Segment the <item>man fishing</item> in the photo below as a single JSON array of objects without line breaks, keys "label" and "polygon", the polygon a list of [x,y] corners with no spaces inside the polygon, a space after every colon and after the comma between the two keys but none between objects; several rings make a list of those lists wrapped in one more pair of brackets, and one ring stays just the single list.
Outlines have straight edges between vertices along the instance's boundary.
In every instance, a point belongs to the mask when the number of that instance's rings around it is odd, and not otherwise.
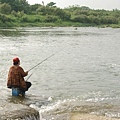
[{"label": "man fishing", "polygon": [[13,59],[13,66],[10,67],[8,75],[7,83],[7,87],[12,89],[12,95],[17,96],[24,96],[26,91],[29,91],[27,90],[31,87],[31,83],[24,80],[24,77],[28,75],[28,71],[25,72],[21,66],[20,68],[20,61],[18,57],[17,57]]}]

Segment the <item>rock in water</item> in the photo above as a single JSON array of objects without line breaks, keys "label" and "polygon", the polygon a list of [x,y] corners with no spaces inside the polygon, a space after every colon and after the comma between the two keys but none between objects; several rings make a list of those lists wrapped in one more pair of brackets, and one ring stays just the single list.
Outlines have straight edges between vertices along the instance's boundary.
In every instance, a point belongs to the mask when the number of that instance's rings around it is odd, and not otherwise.
[{"label": "rock in water", "polygon": [[8,120],[6,119],[11,120],[17,120],[15,119],[20,120],[24,120],[22,119],[27,120],[29,120],[27,119],[32,120],[40,120],[39,113],[39,112],[34,109],[29,107],[25,105],[19,104],[7,103],[3,102],[5,103],[0,104],[0,120]]}]

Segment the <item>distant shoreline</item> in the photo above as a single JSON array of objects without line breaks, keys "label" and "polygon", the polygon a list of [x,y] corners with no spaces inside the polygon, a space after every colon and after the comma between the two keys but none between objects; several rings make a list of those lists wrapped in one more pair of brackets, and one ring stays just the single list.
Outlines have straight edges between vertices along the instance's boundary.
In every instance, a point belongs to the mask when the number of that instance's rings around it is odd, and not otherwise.
[{"label": "distant shoreline", "polygon": [[104,28],[108,27],[115,28],[120,28],[120,24],[104,24],[98,25],[92,24],[82,23],[74,22],[76,23],[72,22],[68,22],[56,23],[39,23],[41,22],[35,23],[26,23],[28,22],[24,23],[26,22],[20,23],[14,23],[6,22],[8,23],[4,23],[0,24],[0,26],[4,28],[7,28],[12,27],[10,28],[15,27],[95,27]]}]

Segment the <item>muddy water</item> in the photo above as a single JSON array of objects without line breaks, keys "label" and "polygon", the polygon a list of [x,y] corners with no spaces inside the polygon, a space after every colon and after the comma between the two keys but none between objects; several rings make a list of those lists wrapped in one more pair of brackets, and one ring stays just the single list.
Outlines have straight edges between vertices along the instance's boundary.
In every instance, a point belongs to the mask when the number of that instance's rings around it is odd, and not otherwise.
[{"label": "muddy water", "polygon": [[120,71],[120,39],[120,29],[104,28],[78,28],[76,29],[72,27],[70,28],[31,28],[27,28],[3,29],[0,30],[0,59],[1,57],[0,66],[1,70],[0,75],[0,81],[1,99],[8,101],[11,99],[14,100],[11,96],[11,91],[6,88],[6,84],[7,74],[9,68],[12,64],[12,57],[18,56],[21,60],[21,66],[26,70],[28,70],[46,58],[60,50],[59,52],[29,72],[29,76],[31,73],[32,75],[28,80],[32,82],[32,86],[28,92],[26,93],[28,97],[22,101],[26,104],[28,103],[34,108],[40,111],[42,118],[50,119],[51,118],[57,119],[61,117],[65,119],[69,119],[69,113],[73,112],[90,113],[119,118],[119,112],[120,108],[119,104],[120,96]]}]

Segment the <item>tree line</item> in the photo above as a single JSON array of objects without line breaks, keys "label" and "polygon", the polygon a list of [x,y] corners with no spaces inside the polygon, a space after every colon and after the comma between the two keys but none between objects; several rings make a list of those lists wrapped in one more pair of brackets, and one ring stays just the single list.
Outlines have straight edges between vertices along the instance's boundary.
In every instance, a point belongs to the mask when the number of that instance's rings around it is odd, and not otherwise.
[{"label": "tree line", "polygon": [[35,26],[35,25],[37,26],[41,25],[41,26],[46,24],[47,25],[64,26],[75,26],[89,26],[108,25],[115,25],[118,27],[120,27],[120,10],[116,9],[112,10],[111,11],[102,9],[103,10],[97,9],[99,10],[90,9],[89,7],[76,5],[70,6],[66,8],[62,9],[56,6],[56,3],[52,2],[51,2],[46,5],[45,6],[43,1],[42,4],[37,4],[31,5],[25,0],[0,0],[0,25],[7,26],[20,26],[24,23]]}]

